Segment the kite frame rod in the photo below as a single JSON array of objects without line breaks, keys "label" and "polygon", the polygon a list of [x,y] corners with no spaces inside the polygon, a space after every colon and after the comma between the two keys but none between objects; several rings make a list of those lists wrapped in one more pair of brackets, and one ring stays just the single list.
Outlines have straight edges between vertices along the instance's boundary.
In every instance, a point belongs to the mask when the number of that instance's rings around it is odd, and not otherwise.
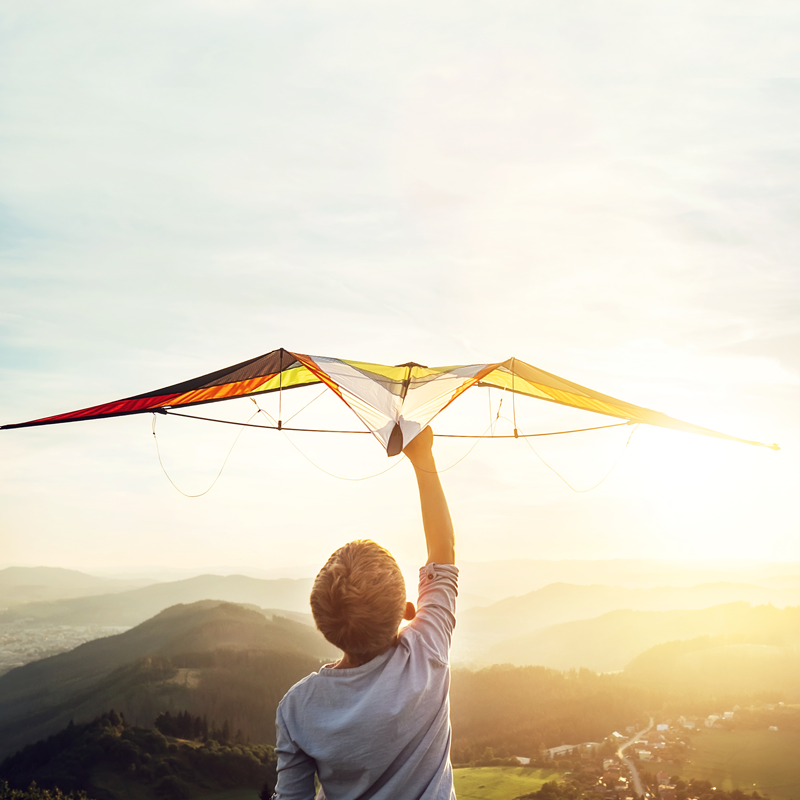
[{"label": "kite frame rod", "polygon": [[[272,425],[266,425],[225,420],[191,415],[164,409],[158,409],[151,412],[184,418],[252,428],[297,432],[331,433],[348,434],[372,434],[370,430],[341,430],[301,428]],[[631,420],[607,425],[578,429],[527,434],[490,435],[474,434],[433,434],[439,438],[493,439],[531,438],[545,436],[567,434],[612,428],[634,424]]]},{"label": "kite frame rod", "polygon": [[475,438],[498,439],[532,438],[545,436],[567,434],[591,431],[637,424],[631,421],[625,421],[608,425],[589,427],[587,428],[526,434],[520,433],[515,434],[495,435],[494,434],[486,436],[482,435],[437,434],[433,435],[442,438]]}]

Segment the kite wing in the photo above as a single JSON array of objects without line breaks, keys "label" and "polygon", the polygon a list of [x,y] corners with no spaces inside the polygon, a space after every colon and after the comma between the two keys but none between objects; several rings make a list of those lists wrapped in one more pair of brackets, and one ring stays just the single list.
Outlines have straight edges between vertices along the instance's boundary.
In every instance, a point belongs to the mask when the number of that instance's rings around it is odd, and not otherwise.
[{"label": "kite wing", "polygon": [[247,397],[322,383],[338,395],[391,455],[396,455],[439,413],[473,385],[487,386],[621,419],[778,449],[777,445],[767,445],[734,437],[674,419],[658,412],[624,402],[563,379],[513,358],[503,362],[428,368],[415,363],[392,366],[294,353],[281,348],[241,363],[177,384],[117,401],[23,423],[3,425],[0,430],[168,410],[240,397]]},{"label": "kite wing", "polygon": [[229,367],[180,383],[120,400],[28,422],[1,426],[0,429],[56,424],[65,422],[113,417],[195,405],[240,397],[244,397],[306,385],[319,383],[319,379],[313,375],[288,351],[280,349]]},{"label": "kite wing", "polygon": [[626,420],[632,423],[640,423],[749,444],[779,450],[778,444],[768,444],[736,437],[672,418],[665,414],[619,400],[541,370],[517,359],[512,358],[502,364],[480,381],[478,385],[507,390],[523,395]]}]

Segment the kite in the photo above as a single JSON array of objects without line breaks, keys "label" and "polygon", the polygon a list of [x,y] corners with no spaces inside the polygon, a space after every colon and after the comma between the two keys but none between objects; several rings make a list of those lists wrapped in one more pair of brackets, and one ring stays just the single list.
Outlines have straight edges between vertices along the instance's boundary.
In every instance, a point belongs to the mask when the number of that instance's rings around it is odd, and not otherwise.
[{"label": "kite", "polygon": [[[427,367],[413,362],[392,366],[296,353],[281,348],[265,354],[190,380],[116,401],[22,423],[2,425],[0,430],[145,413],[176,414],[175,410],[234,398],[251,397],[317,384],[327,386],[350,408],[391,457],[395,456],[442,411],[473,386],[490,387],[525,396],[620,419],[629,424],[642,423],[779,450],[778,445],[746,440],[675,419],[659,412],[616,399],[539,369],[515,358],[493,363],[435,367]],[[279,430],[309,430],[284,427],[279,416],[275,427]],[[524,437],[518,431],[514,420],[514,438]]]}]

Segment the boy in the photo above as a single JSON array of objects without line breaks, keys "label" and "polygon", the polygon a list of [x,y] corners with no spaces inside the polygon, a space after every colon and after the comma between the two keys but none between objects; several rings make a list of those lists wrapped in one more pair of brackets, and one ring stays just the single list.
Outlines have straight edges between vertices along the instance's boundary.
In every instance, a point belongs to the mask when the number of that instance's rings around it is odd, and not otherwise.
[{"label": "boy", "polygon": [[[316,625],[327,639],[345,652],[337,663],[326,665],[291,688],[280,703],[276,718],[278,770],[276,800],[314,800],[315,772],[321,785],[319,800],[455,800],[449,755],[451,734],[449,716],[449,648],[455,621],[455,599],[457,592],[453,526],[432,453],[433,433],[426,427],[404,450],[416,473],[429,560],[420,571],[418,611],[406,601],[405,587],[398,565],[390,553],[371,541],[353,541],[335,552],[317,576],[310,598]],[[402,618],[411,623],[398,634]]]}]

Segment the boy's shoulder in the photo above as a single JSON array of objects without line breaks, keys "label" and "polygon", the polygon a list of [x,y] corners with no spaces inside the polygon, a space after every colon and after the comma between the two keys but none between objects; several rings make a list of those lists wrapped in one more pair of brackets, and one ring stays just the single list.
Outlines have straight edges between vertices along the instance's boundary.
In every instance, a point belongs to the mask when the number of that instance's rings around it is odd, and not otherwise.
[{"label": "boy's shoulder", "polygon": [[292,705],[296,702],[303,702],[303,698],[311,691],[313,691],[313,685],[315,680],[319,678],[319,672],[313,672],[298,681],[289,688],[284,695],[278,706],[278,711]]}]

